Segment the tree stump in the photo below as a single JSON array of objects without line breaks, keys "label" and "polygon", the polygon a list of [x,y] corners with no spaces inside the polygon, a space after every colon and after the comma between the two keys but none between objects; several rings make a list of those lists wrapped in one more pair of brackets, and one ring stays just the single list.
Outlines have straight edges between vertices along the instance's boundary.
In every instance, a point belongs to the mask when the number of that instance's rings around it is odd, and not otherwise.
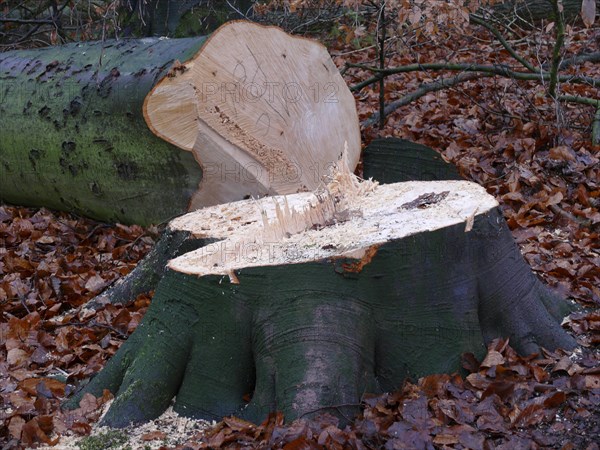
[{"label": "tree stump", "polygon": [[357,164],[360,151],[360,133],[354,99],[323,45],[308,39],[290,36],[277,28],[237,20],[221,27],[208,38],[124,40],[71,44],[65,46],[0,53],[0,171],[0,201],[72,211],[100,220],[142,224],[161,223],[196,208],[252,197],[314,190],[347,143],[349,165]]},{"label": "tree stump", "polygon": [[74,407],[86,391],[98,396],[107,388],[117,396],[102,423],[117,427],[158,417],[175,397],[174,410],[187,416],[216,420],[231,413],[259,423],[270,411],[283,411],[287,420],[327,412],[347,418],[357,412],[363,393],[397,390],[406,378],[458,370],[460,357],[466,351],[482,357],[487,341],[505,336],[521,354],[576,345],[560,326],[554,310],[546,306],[557,300],[534,276],[521,255],[497,207],[495,199],[474,183],[456,180],[379,185],[370,181],[360,182],[345,169],[334,174],[326,188],[316,192],[237,202],[201,209],[170,222],[169,229],[192,234],[201,246],[170,261],[143,322],[105,367],[69,404]]},{"label": "tree stump", "polygon": [[[375,139],[366,147],[362,154],[363,178],[375,178],[379,183],[389,183],[407,181],[462,180],[455,166],[444,161],[440,154],[429,147],[403,139],[391,138]],[[137,266],[131,273],[115,282],[112,286],[87,303],[86,307],[96,309],[108,303],[117,304],[132,304],[138,295],[153,291],[164,274],[169,260],[207,244],[204,239],[196,239],[189,231],[172,229],[167,227],[153,249]]]}]

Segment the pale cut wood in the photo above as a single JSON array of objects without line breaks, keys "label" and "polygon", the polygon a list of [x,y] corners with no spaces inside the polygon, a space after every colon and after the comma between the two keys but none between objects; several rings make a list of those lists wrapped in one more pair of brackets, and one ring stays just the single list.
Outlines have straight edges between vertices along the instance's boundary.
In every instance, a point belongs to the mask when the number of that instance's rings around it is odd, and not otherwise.
[{"label": "pale cut wood", "polygon": [[499,204],[480,186],[471,182],[454,180],[425,182],[418,181],[383,185],[370,181],[357,182],[353,174],[338,174],[326,188],[314,193],[303,193],[267,198],[256,201],[243,201],[207,208],[190,213],[171,222],[171,228],[188,231],[199,238],[209,237],[221,240],[171,260],[168,267],[178,272],[195,275],[229,275],[232,282],[236,282],[234,270],[250,267],[296,264],[341,257],[359,259],[374,254],[378,246],[395,239],[436,230],[461,223],[465,223],[465,232],[470,232],[475,216],[487,213]]},{"label": "pale cut wood", "polygon": [[203,169],[203,179],[199,189],[192,199],[190,209],[227,202],[234,198],[244,198],[315,190],[331,166],[340,159],[342,150],[346,144],[348,164],[354,170],[360,154],[360,133],[355,101],[324,46],[315,41],[289,35],[276,27],[267,27],[245,21],[233,21],[219,28],[207,41],[196,56],[183,64],[176,64],[168,77],[164,78],[145,99],[144,114],[149,127],[162,138],[193,153]]}]

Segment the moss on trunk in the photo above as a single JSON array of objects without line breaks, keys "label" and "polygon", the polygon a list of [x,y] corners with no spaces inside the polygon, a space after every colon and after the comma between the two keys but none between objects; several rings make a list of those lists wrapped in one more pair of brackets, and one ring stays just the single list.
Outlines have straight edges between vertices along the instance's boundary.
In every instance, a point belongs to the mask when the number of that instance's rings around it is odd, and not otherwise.
[{"label": "moss on trunk", "polygon": [[142,115],[142,106],[144,99],[153,86],[163,78],[175,60],[185,61],[195,54],[204,42],[204,37],[175,40],[144,39],[73,44],[50,48],[0,53],[0,113],[2,117],[0,136],[0,201],[29,206],[39,206],[72,211],[100,220],[142,224],[159,223],[186,212],[191,197],[198,187],[203,174],[192,153],[180,149],[156,137],[148,128]]}]

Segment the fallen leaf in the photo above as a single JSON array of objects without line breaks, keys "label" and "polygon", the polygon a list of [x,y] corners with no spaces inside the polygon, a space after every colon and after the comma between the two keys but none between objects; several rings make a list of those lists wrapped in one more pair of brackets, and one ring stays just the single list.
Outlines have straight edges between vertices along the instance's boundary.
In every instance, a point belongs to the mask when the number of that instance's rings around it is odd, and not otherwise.
[{"label": "fallen leaf", "polygon": [[594,24],[596,15],[596,4],[595,0],[583,0],[581,8],[581,15],[584,25],[589,28]]},{"label": "fallen leaf", "polygon": [[157,431],[152,431],[148,433],[146,433],[141,436],[141,440],[143,441],[162,440],[166,439],[167,435],[163,432],[156,430]]},{"label": "fallen leaf", "polygon": [[480,366],[484,368],[489,368],[495,366],[500,365],[505,363],[505,359],[500,352],[494,350],[490,350],[482,362]]}]

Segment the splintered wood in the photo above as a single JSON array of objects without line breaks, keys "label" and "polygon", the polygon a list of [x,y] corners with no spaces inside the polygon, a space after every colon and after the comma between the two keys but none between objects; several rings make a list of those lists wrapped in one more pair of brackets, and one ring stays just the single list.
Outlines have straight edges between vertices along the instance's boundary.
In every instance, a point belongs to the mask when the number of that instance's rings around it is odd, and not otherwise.
[{"label": "splintered wood", "polygon": [[[211,238],[217,241],[170,261],[169,268],[183,273],[199,275],[229,275],[231,282],[238,282],[234,271],[242,268],[302,263],[342,257],[370,261],[374,248],[392,240],[465,222],[465,232],[476,215],[485,213],[499,204],[477,184],[465,181],[411,182],[381,185],[369,180],[361,182],[341,163],[327,185],[312,193],[303,193],[244,201],[206,208],[183,216],[171,222],[171,228],[189,231],[198,237]],[[420,204],[419,208],[406,208],[411,202]],[[422,202],[423,198],[435,198],[436,201]]]}]

